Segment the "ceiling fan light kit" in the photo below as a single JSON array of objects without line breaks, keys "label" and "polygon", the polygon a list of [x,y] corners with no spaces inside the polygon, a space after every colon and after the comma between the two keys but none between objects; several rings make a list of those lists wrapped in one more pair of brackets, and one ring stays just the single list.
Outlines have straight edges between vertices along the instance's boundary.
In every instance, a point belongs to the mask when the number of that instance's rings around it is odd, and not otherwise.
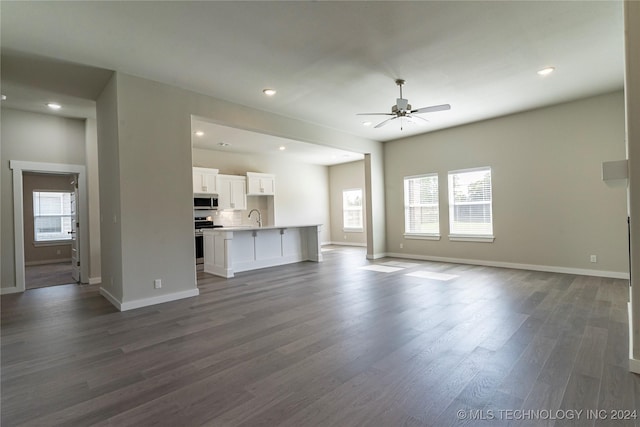
[{"label": "ceiling fan light kit", "polygon": [[448,104],[444,104],[414,109],[413,110],[407,99],[402,98],[402,87],[405,83],[405,80],[401,79],[396,79],[395,82],[399,87],[400,97],[396,99],[396,104],[391,107],[391,113],[358,113],[358,115],[388,115],[392,117],[374,126],[374,128],[379,128],[387,124],[393,120],[400,119],[400,129],[403,130],[403,119],[407,119],[407,122],[412,123],[417,123],[420,121],[415,121],[411,119],[418,119],[427,122],[427,120],[413,114],[420,114],[448,110],[452,107]]}]

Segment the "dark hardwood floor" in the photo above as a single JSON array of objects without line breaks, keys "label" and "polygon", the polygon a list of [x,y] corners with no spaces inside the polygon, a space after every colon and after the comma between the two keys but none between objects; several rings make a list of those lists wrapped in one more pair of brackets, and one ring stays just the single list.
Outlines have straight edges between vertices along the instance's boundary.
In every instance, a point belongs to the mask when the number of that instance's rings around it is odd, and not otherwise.
[{"label": "dark hardwood floor", "polygon": [[72,275],[72,266],[70,261],[66,262],[28,266],[25,267],[25,289],[32,289],[50,286],[54,286],[64,284],[75,284]]},{"label": "dark hardwood floor", "polygon": [[[246,273],[229,280],[199,273],[200,297],[119,313],[98,292],[98,286],[64,285],[2,296],[1,379],[1,426],[129,426],[403,426],[518,425],[640,426],[639,420],[614,420],[615,415],[631,418],[640,405],[640,376],[628,373],[627,281],[580,276],[441,263],[385,259],[368,262],[360,248],[338,248],[324,253],[325,263],[303,263]],[[398,270],[387,273],[360,269],[369,264]],[[406,275],[413,272],[431,278]]]}]

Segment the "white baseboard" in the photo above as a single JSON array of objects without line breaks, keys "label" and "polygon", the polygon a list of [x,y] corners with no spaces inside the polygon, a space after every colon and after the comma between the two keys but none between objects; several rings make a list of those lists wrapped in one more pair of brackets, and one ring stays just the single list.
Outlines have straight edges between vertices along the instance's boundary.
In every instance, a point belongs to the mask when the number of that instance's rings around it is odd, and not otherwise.
[{"label": "white baseboard", "polygon": [[386,253],[375,253],[371,255],[369,254],[366,255],[366,259],[373,260],[383,258],[387,256],[391,256],[390,254]]},{"label": "white baseboard", "polygon": [[102,281],[101,276],[97,276],[99,277],[90,277],[88,283],[91,285],[100,284]]},{"label": "white baseboard", "polygon": [[640,360],[633,357],[633,342],[634,344],[633,337],[633,321],[632,306],[631,302],[628,302],[628,308],[629,330],[629,371],[633,373],[640,374]]},{"label": "white baseboard", "polygon": [[390,257],[421,260],[452,263],[476,265],[506,268],[568,274],[601,277],[621,279],[629,279],[629,273],[612,271],[608,271],[552,266],[539,265],[492,261],[454,258],[398,253],[387,253],[386,256]]},{"label": "white baseboard", "polygon": [[324,245],[328,245],[347,246],[361,247],[365,247],[367,246],[366,243],[348,242],[330,242],[322,244]]},{"label": "white baseboard", "polygon": [[100,294],[104,296],[108,300],[120,311],[125,311],[144,307],[168,302],[181,299],[197,296],[199,295],[199,290],[197,287],[190,290],[161,295],[155,297],[139,299],[125,302],[121,302],[106,290],[105,288],[101,287],[100,290]]},{"label": "white baseboard", "polygon": [[103,287],[100,287],[100,291],[99,289],[100,294],[104,297],[113,305],[120,311],[122,311],[121,308],[121,302],[107,290]]},{"label": "white baseboard", "polygon": [[10,287],[4,287],[0,288],[0,295],[2,295],[16,293],[23,292],[17,288],[19,287],[13,286]]},{"label": "white baseboard", "polygon": [[71,258],[67,258],[69,259],[52,259],[48,260],[32,261],[25,261],[25,266],[29,266],[44,265],[50,264],[71,263]]}]

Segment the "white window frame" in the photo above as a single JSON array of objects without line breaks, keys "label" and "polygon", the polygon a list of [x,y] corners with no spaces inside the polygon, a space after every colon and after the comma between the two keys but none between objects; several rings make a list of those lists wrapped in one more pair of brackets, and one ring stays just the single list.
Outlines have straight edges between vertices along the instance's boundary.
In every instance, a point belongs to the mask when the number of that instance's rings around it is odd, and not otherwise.
[{"label": "white window frame", "polygon": [[[493,224],[494,220],[493,211],[493,183],[492,185],[493,175],[492,168],[487,166],[488,167],[482,167],[449,171],[448,174],[448,192],[449,214],[449,227],[450,231],[449,236],[449,241],[481,242],[486,243],[490,243],[494,242],[495,238],[493,231]],[[482,171],[489,171],[491,178],[491,182],[490,186],[491,194],[491,200],[488,202],[477,202],[480,204],[488,204],[491,217],[490,229],[490,233],[460,233],[452,232],[455,216],[455,207],[461,205],[460,203],[456,204],[454,196],[453,179],[453,175]]]},{"label": "white window frame", "polygon": [[[342,201],[343,223],[343,232],[364,232],[364,219],[363,214],[364,194],[362,188],[352,188],[350,189],[343,189],[342,194]],[[347,193],[356,191],[360,193],[360,197],[361,203],[359,207],[347,207],[346,201],[346,197]],[[346,216],[347,212],[359,212],[360,224],[359,226],[353,226],[349,227],[346,223]]]},{"label": "white window frame", "polygon": [[[53,245],[63,243],[70,243],[72,239],[71,234],[60,234],[54,238],[48,239],[44,238],[38,239],[40,235],[46,233],[38,233],[37,226],[37,218],[58,218],[62,222],[64,218],[68,218],[72,222],[74,219],[74,215],[70,213],[66,214],[63,213],[63,194],[73,194],[73,191],[63,190],[33,190],[31,195],[33,202],[33,223],[34,231],[33,242],[35,246],[42,246]],[[42,193],[51,193],[60,195],[61,201],[61,212],[58,214],[37,214],[36,200],[36,194],[40,194]],[[64,233],[64,227],[61,223],[61,233]],[[71,225],[68,231],[73,231],[73,226]]]},{"label": "white window frame", "polygon": [[[428,173],[419,175],[407,176],[403,178],[404,217],[404,237],[407,239],[440,240],[440,229],[439,206],[439,178],[437,173]],[[410,206],[409,204],[408,189],[408,181],[423,178],[432,178],[436,177],[436,185],[438,188],[438,195],[436,198],[436,203],[421,204]],[[426,207],[428,206],[435,207],[436,209],[438,222],[437,223],[438,232],[434,233],[415,232],[407,229],[410,223],[408,215],[409,209],[412,207]]]}]

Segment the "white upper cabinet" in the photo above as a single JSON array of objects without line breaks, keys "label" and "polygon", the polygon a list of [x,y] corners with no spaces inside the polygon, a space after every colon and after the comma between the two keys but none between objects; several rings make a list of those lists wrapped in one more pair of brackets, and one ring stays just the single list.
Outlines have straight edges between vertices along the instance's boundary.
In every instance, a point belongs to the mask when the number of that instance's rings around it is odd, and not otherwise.
[{"label": "white upper cabinet", "polygon": [[262,173],[247,172],[247,195],[275,195],[275,175]]},{"label": "white upper cabinet", "polygon": [[205,168],[197,167],[193,167],[193,193],[202,194],[218,194],[217,183],[218,169]]},{"label": "white upper cabinet", "polygon": [[217,177],[218,209],[246,210],[247,205],[246,198],[246,177],[242,176],[224,175],[219,174]]}]

